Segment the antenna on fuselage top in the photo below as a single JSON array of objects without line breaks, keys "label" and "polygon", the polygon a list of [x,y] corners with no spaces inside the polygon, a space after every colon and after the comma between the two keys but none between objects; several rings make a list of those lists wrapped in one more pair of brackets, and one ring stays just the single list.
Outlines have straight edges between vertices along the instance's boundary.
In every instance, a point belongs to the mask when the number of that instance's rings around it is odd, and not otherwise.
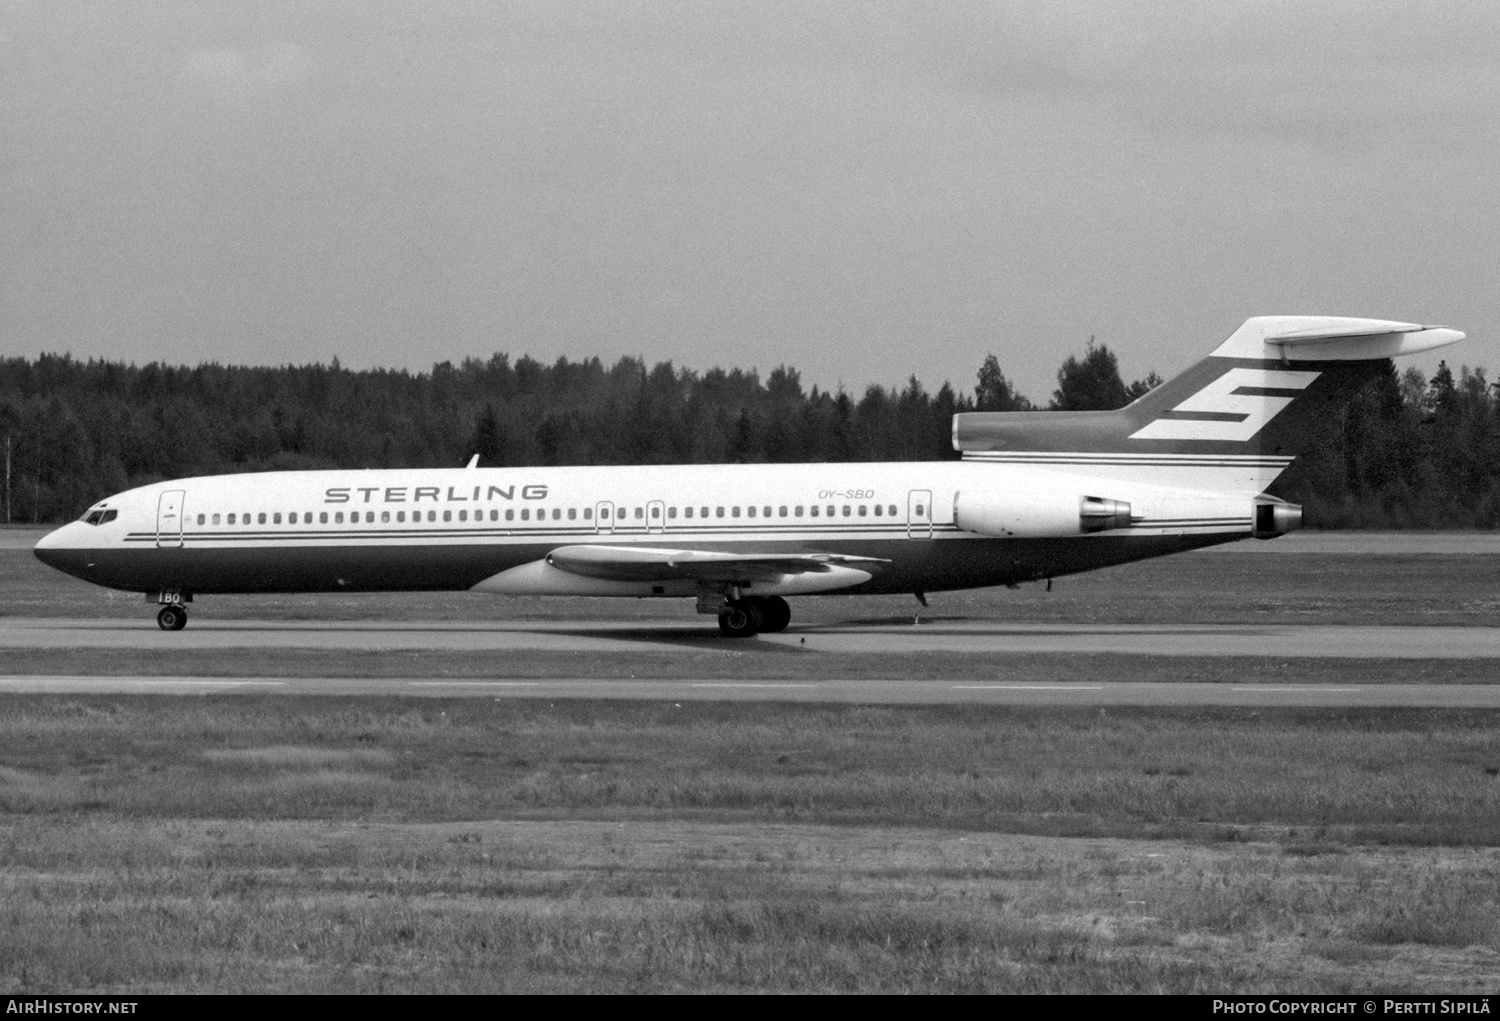
[{"label": "antenna on fuselage top", "polygon": [[466,466],[466,469],[475,469],[478,465],[480,455],[476,452],[471,458]]}]

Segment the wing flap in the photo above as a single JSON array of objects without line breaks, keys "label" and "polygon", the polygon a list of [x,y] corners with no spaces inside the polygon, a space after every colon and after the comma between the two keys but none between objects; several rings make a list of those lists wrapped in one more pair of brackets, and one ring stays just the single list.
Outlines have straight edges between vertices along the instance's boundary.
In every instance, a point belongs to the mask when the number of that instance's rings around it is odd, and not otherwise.
[{"label": "wing flap", "polygon": [[786,576],[813,573],[829,573],[840,567],[870,567],[890,562],[884,559],[825,553],[738,553],[626,546],[581,545],[558,548],[547,555],[546,562],[557,569],[582,576],[621,581],[657,581],[688,579],[717,582],[736,582],[773,581]]}]

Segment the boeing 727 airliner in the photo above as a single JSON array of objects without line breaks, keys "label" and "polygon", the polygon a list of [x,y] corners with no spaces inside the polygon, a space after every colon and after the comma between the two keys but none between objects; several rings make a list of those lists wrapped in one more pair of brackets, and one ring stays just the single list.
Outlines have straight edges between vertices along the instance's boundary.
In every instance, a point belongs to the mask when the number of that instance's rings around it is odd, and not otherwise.
[{"label": "boeing 727 airliner", "polygon": [[1110,412],[967,413],[954,416],[953,440],[964,459],[950,462],[616,467],[426,469],[282,472],[204,477],[152,484],[109,497],[41,540],[34,551],[44,563],[96,584],[142,593],[159,604],[158,623],[165,631],[182,629],[194,596],[229,593],[471,590],[493,594],[690,597],[732,638],[784,629],[792,617],[785,597],[823,593],[916,593],[1033,581],[1252,537],[1269,539],[1301,526],[1301,508],[1266,493],[1313,434],[1312,424],[1340,407],[1389,359],[1447,345],[1465,336],[1451,329],[1372,319],[1285,316],[1251,318],[1205,359],[1123,409]]}]

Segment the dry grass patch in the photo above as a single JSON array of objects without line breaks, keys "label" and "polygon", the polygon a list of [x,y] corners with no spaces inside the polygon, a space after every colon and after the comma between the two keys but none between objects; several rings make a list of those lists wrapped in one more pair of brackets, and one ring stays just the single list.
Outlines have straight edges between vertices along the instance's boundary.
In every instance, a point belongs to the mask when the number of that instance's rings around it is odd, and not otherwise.
[{"label": "dry grass patch", "polygon": [[[201,821],[166,824],[11,819],[0,833],[17,855],[1,876],[0,981],[17,991],[723,991],[1216,992],[1493,991],[1500,987],[1500,955],[1493,924],[1497,864],[1492,851],[1360,848],[1341,856],[1289,858],[1272,845],[1193,845],[1108,839],[1078,840],[901,828],[671,822],[533,821],[391,824]],[[1382,920],[1418,912],[1432,923],[1395,939]],[[1474,904],[1444,926],[1440,905]]]}]

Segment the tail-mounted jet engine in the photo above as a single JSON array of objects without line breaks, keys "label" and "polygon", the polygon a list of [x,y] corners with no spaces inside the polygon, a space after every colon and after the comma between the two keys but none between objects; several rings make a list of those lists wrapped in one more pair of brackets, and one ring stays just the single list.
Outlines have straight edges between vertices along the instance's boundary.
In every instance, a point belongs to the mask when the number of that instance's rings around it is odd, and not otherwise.
[{"label": "tail-mounted jet engine", "polygon": [[1259,503],[1254,506],[1254,518],[1253,537],[1260,539],[1270,539],[1302,527],[1303,510],[1300,505],[1288,503]]},{"label": "tail-mounted jet engine", "polygon": [[1126,502],[1095,497],[1049,493],[1015,493],[1003,495],[987,491],[961,492],[955,495],[954,520],[959,528],[987,535],[1038,538],[1064,537],[1130,526],[1132,505]]}]

